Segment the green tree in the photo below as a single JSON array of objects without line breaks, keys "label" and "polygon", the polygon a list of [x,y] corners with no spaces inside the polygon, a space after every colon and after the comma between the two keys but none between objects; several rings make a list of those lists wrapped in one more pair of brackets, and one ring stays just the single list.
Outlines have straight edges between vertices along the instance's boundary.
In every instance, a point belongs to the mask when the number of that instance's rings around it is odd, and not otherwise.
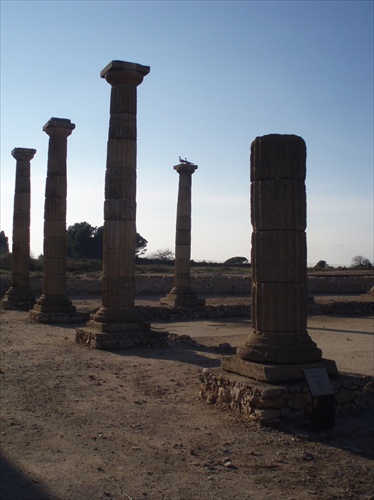
[{"label": "green tree", "polygon": [[5,234],[4,231],[1,231],[0,234],[0,254],[1,256],[9,254],[9,249],[8,238]]},{"label": "green tree", "polygon": [[238,256],[237,257],[233,257],[228,259],[224,262],[224,264],[231,265],[242,265],[250,263],[246,257]]},{"label": "green tree", "polygon": [[148,258],[152,260],[163,261],[170,261],[174,259],[175,257],[174,253],[170,248],[167,248],[163,249],[159,249],[154,252],[150,254]]},{"label": "green tree", "polygon": [[95,252],[95,244],[94,239],[97,228],[92,226],[86,222],[80,222],[68,227],[67,232],[66,240],[67,246],[67,256],[77,259],[90,258],[94,258],[93,255]]},{"label": "green tree", "polygon": [[318,261],[316,265],[313,267],[316,269],[326,269],[328,266],[327,262],[325,260],[321,260],[319,261]]},{"label": "green tree", "polygon": [[[80,222],[68,227],[67,232],[67,256],[77,259],[103,259],[103,248],[104,226],[94,227],[86,222]],[[144,253],[148,244],[147,240],[138,233],[136,235],[136,255],[140,255]]]},{"label": "green tree", "polygon": [[352,267],[359,268],[371,268],[372,266],[372,264],[370,260],[360,255],[359,255],[352,258]]}]

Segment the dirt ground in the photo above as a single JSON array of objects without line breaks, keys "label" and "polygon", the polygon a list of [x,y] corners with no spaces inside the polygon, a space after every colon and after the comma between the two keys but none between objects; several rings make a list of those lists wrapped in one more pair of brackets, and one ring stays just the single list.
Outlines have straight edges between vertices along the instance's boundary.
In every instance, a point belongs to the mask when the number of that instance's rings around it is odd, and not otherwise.
[{"label": "dirt ground", "polygon": [[[284,499],[374,499],[374,480],[373,413],[368,411],[355,415],[337,416],[335,429],[311,433],[303,429],[284,424],[271,428],[247,421],[238,415],[207,404],[199,398],[199,374],[204,367],[219,366],[222,354],[216,349],[220,343],[227,342],[236,347],[250,331],[250,320],[234,319],[199,321],[154,325],[179,335],[188,334],[197,341],[197,345],[173,341],[167,349],[135,349],[113,352],[84,349],[75,344],[75,327],[31,324],[25,312],[1,311],[1,483],[0,500],[89,500],[114,499],[118,500],[165,499],[179,500]],[[309,317],[308,331],[326,356],[336,360],[339,370],[364,375],[373,375],[374,334],[372,317],[321,317]],[[80,298],[74,302],[79,310],[94,310],[101,302],[97,299]],[[142,305],[154,303],[153,296],[136,302]],[[216,305],[223,298],[213,298],[207,302]]]}]

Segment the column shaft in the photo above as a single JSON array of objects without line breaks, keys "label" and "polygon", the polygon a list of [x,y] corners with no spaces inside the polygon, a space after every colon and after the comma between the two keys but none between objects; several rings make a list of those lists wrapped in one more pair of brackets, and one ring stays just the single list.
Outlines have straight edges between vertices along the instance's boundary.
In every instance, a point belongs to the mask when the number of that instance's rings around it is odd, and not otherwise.
[{"label": "column shaft", "polygon": [[137,87],[151,69],[147,66],[119,61],[113,61],[100,73],[111,86],[110,113],[105,181],[104,224],[103,273],[102,306],[94,316],[94,321],[104,324],[117,323],[119,329],[124,328],[124,324],[133,323],[138,321],[145,327],[140,316],[135,309],[135,264],[136,242],[136,198],[137,116]]},{"label": "column shaft", "polygon": [[43,293],[34,307],[35,311],[46,313],[55,313],[74,312],[75,308],[66,295],[66,236],[67,184],[67,138],[76,127],[69,119],[51,118],[42,129],[49,137],[47,172],[45,195],[43,253],[44,257],[43,270]]},{"label": "column shaft", "polygon": [[185,161],[173,167],[179,173],[179,177],[176,223],[175,250],[174,283],[174,287],[166,297],[160,299],[161,303],[174,306],[186,306],[205,305],[205,299],[199,299],[195,293],[191,290],[191,217],[192,208],[191,204],[192,186],[192,175],[198,167],[190,162]]},{"label": "column shaft", "polygon": [[3,307],[9,309],[30,309],[35,301],[30,288],[29,268],[30,262],[30,194],[31,190],[30,175],[30,162],[36,153],[36,149],[19,148],[15,148],[11,154],[17,160],[16,169],[13,222],[12,263],[12,284],[10,289],[6,293],[2,302]]},{"label": "column shaft", "polygon": [[321,352],[312,341],[306,330],[307,312],[307,283],[306,264],[307,260],[306,239],[306,194],[305,187],[306,165],[306,147],[303,140],[296,136],[271,135],[256,138],[251,147],[251,219],[253,227],[252,244],[252,266],[253,274],[252,303],[252,317],[253,331],[249,338],[236,352],[243,360],[271,363],[302,363],[318,361],[321,357]]}]

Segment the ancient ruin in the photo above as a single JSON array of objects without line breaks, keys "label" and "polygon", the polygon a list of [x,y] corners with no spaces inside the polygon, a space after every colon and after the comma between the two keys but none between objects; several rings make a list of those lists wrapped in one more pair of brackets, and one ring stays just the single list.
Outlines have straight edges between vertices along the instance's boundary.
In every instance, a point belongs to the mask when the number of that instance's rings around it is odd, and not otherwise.
[{"label": "ancient ruin", "polygon": [[66,295],[66,229],[67,187],[67,138],[76,127],[69,119],[65,119],[52,117],[44,126],[43,130],[49,137],[47,172],[45,195],[43,257],[43,293],[29,313],[31,321],[54,323],[80,321],[82,317],[76,314],[76,309]]},{"label": "ancient ruin", "polygon": [[145,321],[135,306],[135,257],[136,235],[136,158],[137,136],[137,86],[141,84],[144,78],[150,71],[149,67],[134,63],[119,61],[112,61],[102,70],[101,75],[111,86],[110,116],[105,183],[104,226],[103,275],[102,305],[85,327],[77,329],[76,340],[79,344],[101,349],[121,349],[135,345],[152,346],[161,346],[166,342],[167,334],[151,330],[150,324]]},{"label": "ancient ruin", "polygon": [[198,167],[198,166],[186,160],[179,158],[180,164],[173,166],[179,175],[179,181],[177,207],[176,226],[175,251],[174,286],[166,296],[160,299],[160,303],[175,307],[187,307],[205,304],[205,300],[198,298],[197,294],[192,291],[191,286],[191,264],[190,260],[191,250],[191,199],[192,175]]},{"label": "ancient ruin", "polygon": [[[325,367],[330,375],[337,375],[337,369],[334,361],[322,359],[322,352],[311,339],[306,329],[307,322],[306,223],[306,194],[305,187],[306,165],[306,147],[302,138],[294,135],[281,135],[273,134],[256,138],[251,145],[251,220],[253,228],[252,243],[252,270],[253,274],[251,315],[253,330],[244,344],[238,347],[236,356],[223,356],[219,377],[224,377],[229,387],[235,384],[235,374],[264,382],[275,383],[303,379],[302,370],[306,368]],[[207,398],[215,383],[215,372],[207,370],[203,376],[203,392]]]},{"label": "ancient ruin", "polygon": [[8,289],[3,298],[1,304],[4,309],[29,310],[35,302],[34,296],[30,288],[30,279],[29,275],[30,257],[30,163],[36,153],[36,149],[20,148],[14,148],[11,153],[16,160],[15,192],[14,197],[13,228],[12,251],[12,261],[11,265],[12,277],[11,287]]}]

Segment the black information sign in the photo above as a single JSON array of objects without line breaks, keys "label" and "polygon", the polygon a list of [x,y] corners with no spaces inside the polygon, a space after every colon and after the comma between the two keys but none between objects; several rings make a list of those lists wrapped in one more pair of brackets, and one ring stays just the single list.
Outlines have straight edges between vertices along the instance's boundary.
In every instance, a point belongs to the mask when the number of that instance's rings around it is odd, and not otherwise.
[{"label": "black information sign", "polygon": [[312,400],[311,417],[311,430],[314,431],[334,428],[335,420],[335,399],[334,390],[327,372],[325,368],[302,369]]}]

